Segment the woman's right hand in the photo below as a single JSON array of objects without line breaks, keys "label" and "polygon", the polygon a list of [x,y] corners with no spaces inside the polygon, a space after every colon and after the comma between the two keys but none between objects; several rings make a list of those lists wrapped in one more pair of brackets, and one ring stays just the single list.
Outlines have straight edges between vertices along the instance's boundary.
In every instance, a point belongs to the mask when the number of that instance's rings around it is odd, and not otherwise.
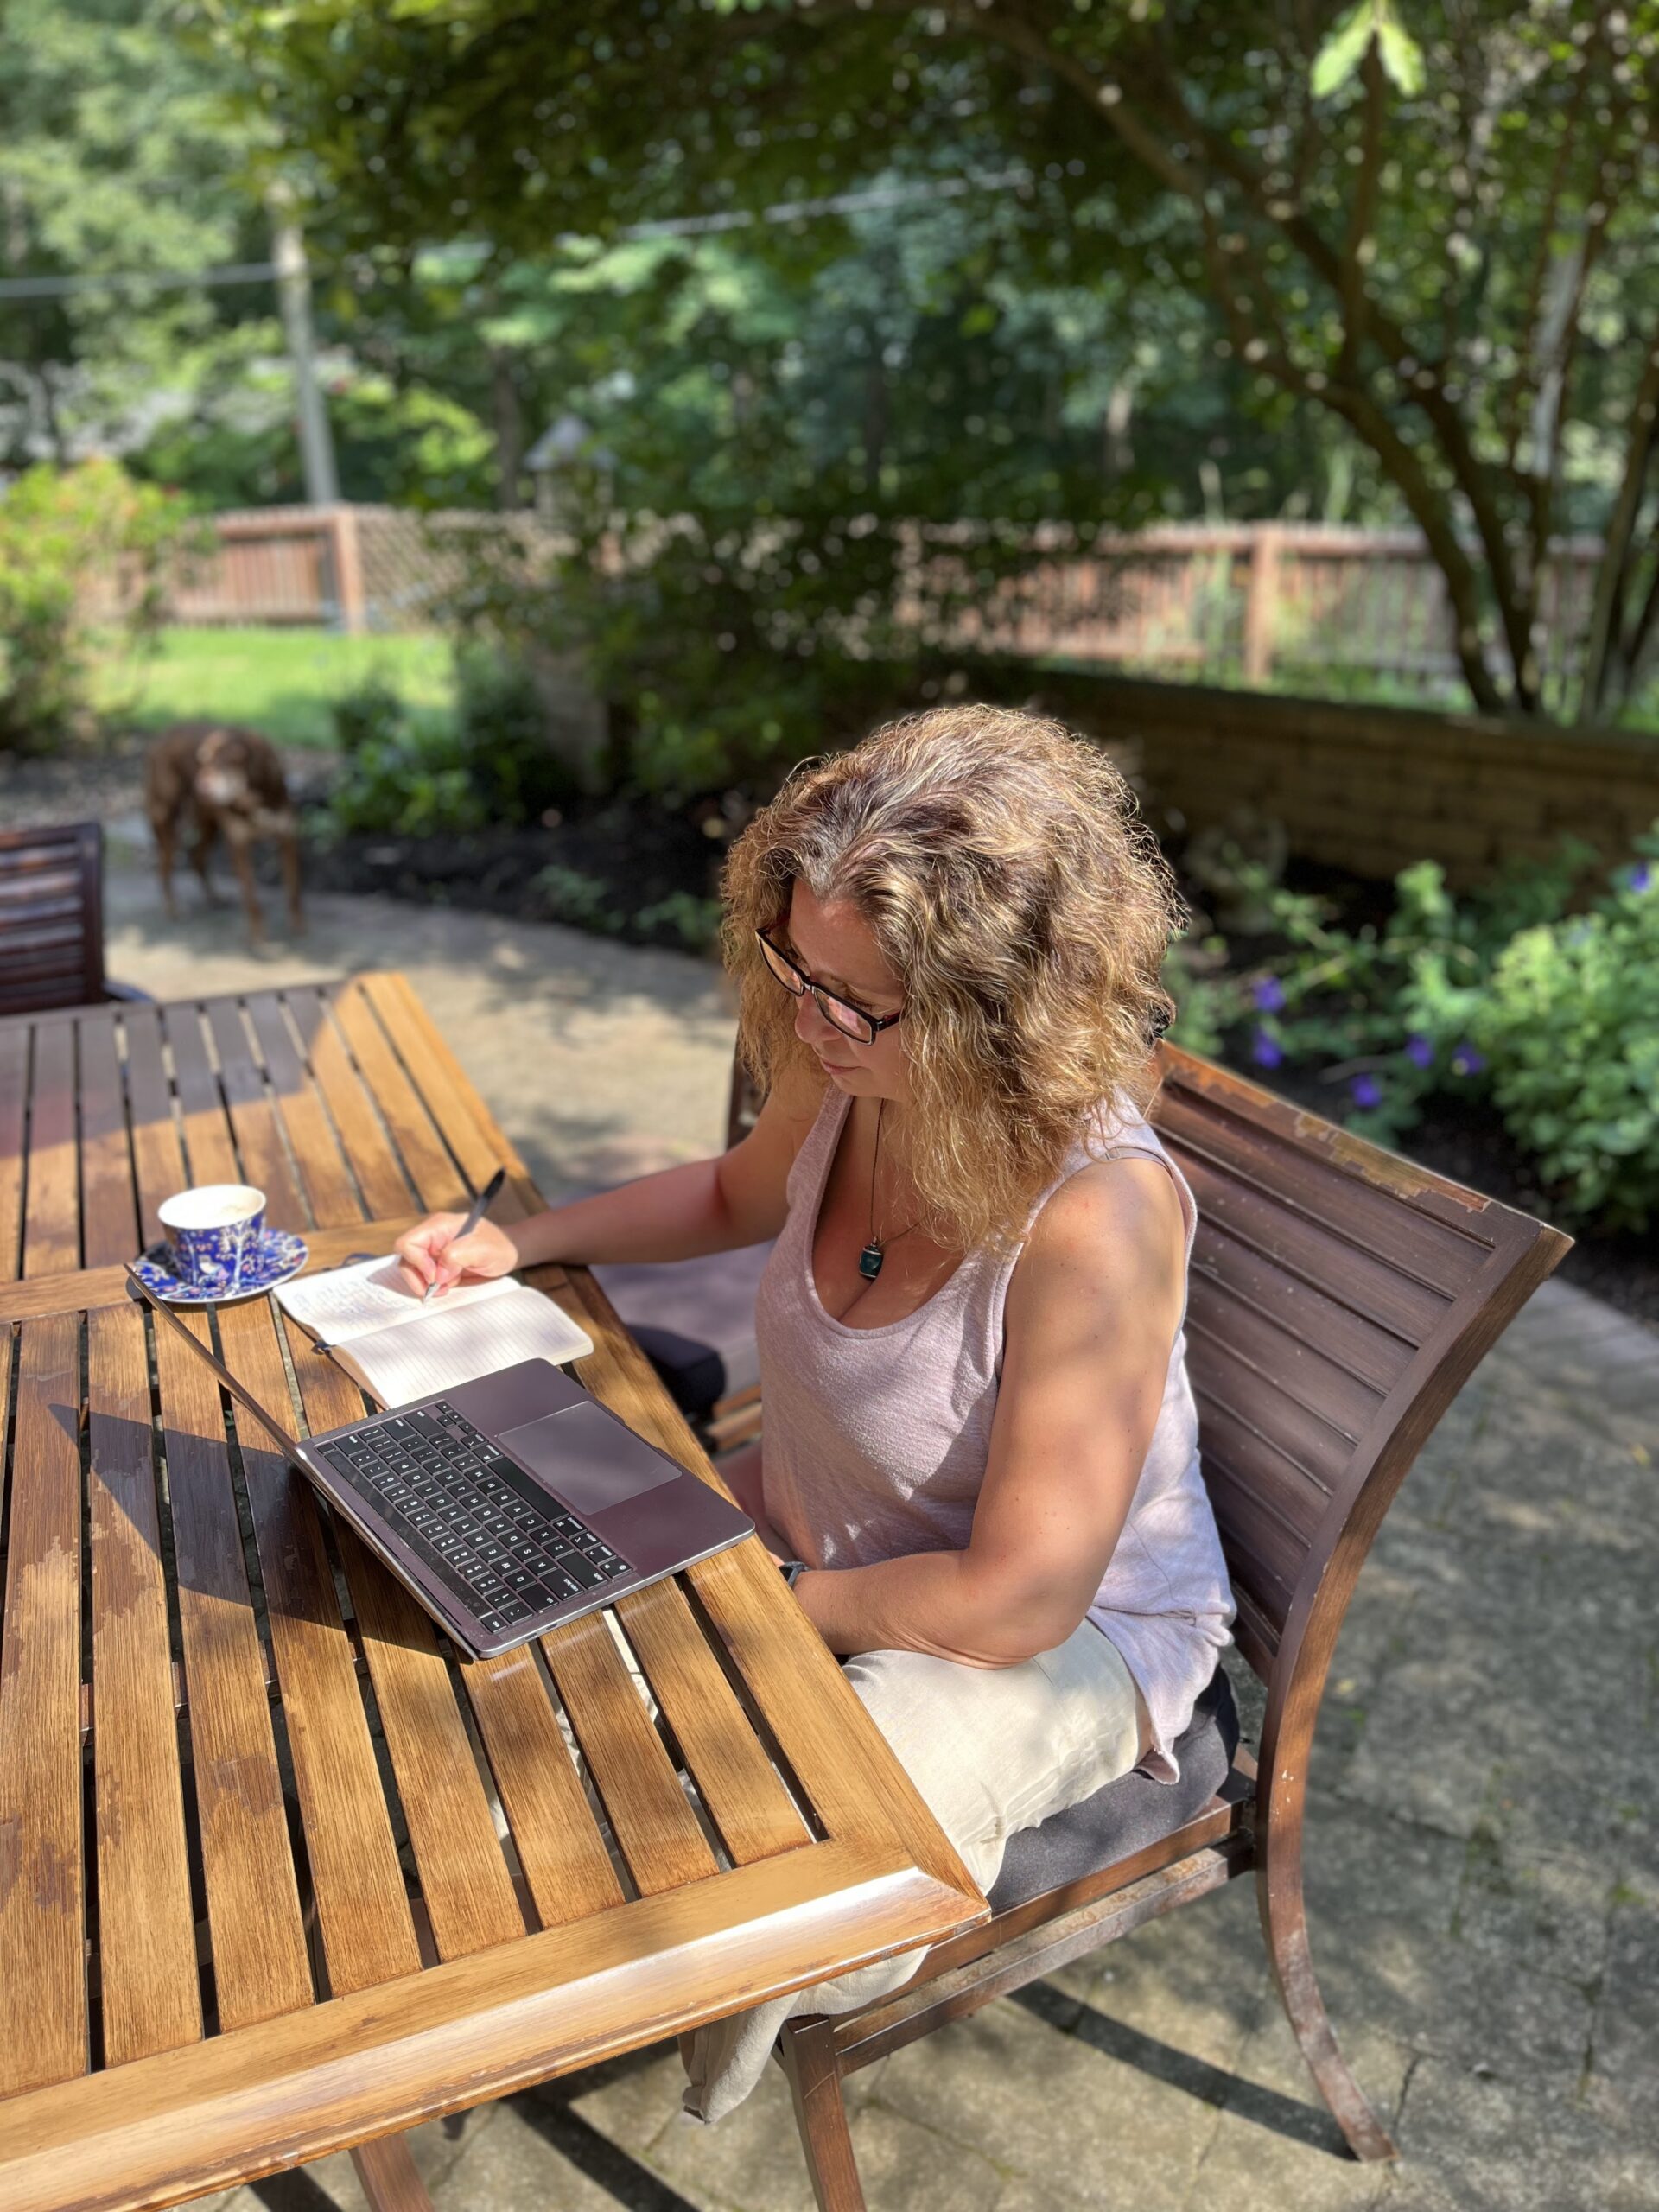
[{"label": "woman's right hand", "polygon": [[395,1249],[403,1281],[416,1296],[423,1297],[429,1287],[435,1286],[435,1296],[461,1280],[486,1281],[507,1274],[521,1264],[518,1249],[503,1230],[486,1219],[465,1238],[457,1236],[466,1217],[458,1211],[431,1214],[396,1242]]}]

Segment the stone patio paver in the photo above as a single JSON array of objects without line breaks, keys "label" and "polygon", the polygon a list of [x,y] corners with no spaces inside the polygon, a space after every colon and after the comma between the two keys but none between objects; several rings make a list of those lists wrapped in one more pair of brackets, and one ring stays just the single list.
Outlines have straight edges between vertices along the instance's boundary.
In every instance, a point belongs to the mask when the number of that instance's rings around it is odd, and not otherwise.
[{"label": "stone patio paver", "polygon": [[[1340,2038],[1403,2152],[1395,2167],[1363,2170],[1346,2158],[1302,2066],[1270,1982],[1247,1883],[892,2057],[852,2083],[853,2131],[873,2212],[944,2206],[1012,2212],[1099,2205],[1123,2212],[1659,2212],[1659,1335],[1572,1287],[1546,1285],[1464,1390],[1402,1490],[1363,1573],[1331,1672],[1311,1777],[1307,1849],[1313,1950]],[[363,966],[402,965],[550,1194],[713,1149],[721,1134],[733,1021],[717,975],[704,963],[577,935],[378,900],[317,899],[308,942],[249,957],[236,913],[162,925],[148,875],[118,865],[111,874],[111,972],[156,991],[237,989]],[[678,2060],[664,2046],[414,2133],[438,2211],[794,2212],[810,2203],[785,2087],[775,2070],[747,2107],[712,2132],[678,2116]],[[344,2156],[210,2200],[237,2212],[355,2212],[362,2199]]]}]

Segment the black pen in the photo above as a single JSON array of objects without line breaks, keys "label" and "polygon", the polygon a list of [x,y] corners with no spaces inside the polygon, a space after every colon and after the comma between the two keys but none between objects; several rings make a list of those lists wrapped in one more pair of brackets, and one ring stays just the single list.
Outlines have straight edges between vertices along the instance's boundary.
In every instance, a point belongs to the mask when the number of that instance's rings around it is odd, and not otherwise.
[{"label": "black pen", "polygon": [[[474,1231],[483,1220],[488,1209],[505,1185],[507,1172],[504,1166],[499,1168],[475,1198],[451,1243],[461,1241]],[[423,1294],[422,1303],[425,1304],[439,1287],[435,1281],[428,1284]]]}]

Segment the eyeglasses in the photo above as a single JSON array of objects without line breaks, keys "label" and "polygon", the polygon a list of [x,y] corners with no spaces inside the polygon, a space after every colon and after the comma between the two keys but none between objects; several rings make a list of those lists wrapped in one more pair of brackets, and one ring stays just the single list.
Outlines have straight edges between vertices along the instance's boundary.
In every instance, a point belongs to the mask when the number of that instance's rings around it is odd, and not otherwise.
[{"label": "eyeglasses", "polygon": [[770,970],[785,988],[797,997],[810,992],[823,1017],[843,1033],[863,1044],[872,1044],[878,1033],[901,1020],[904,1010],[887,1015],[874,1015],[813,981],[798,965],[773,944],[764,929],[757,929],[755,933]]}]

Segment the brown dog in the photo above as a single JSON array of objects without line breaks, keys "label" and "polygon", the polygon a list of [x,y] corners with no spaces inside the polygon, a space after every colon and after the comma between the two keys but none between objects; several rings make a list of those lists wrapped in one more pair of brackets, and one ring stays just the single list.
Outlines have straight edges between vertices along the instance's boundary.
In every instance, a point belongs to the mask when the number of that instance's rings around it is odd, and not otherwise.
[{"label": "brown dog", "polygon": [[256,891],[250,848],[259,836],[274,837],[280,845],[290,927],[296,935],[302,930],[297,826],[280,761],[268,741],[252,729],[214,721],[189,721],[174,725],[156,740],[146,758],[145,805],[156,838],[162,893],[168,916],[176,915],[172,875],[178,829],[188,807],[194,816],[189,856],[209,903],[215,903],[207,863],[216,837],[223,835],[239,881],[253,945],[263,941],[263,918]]}]

